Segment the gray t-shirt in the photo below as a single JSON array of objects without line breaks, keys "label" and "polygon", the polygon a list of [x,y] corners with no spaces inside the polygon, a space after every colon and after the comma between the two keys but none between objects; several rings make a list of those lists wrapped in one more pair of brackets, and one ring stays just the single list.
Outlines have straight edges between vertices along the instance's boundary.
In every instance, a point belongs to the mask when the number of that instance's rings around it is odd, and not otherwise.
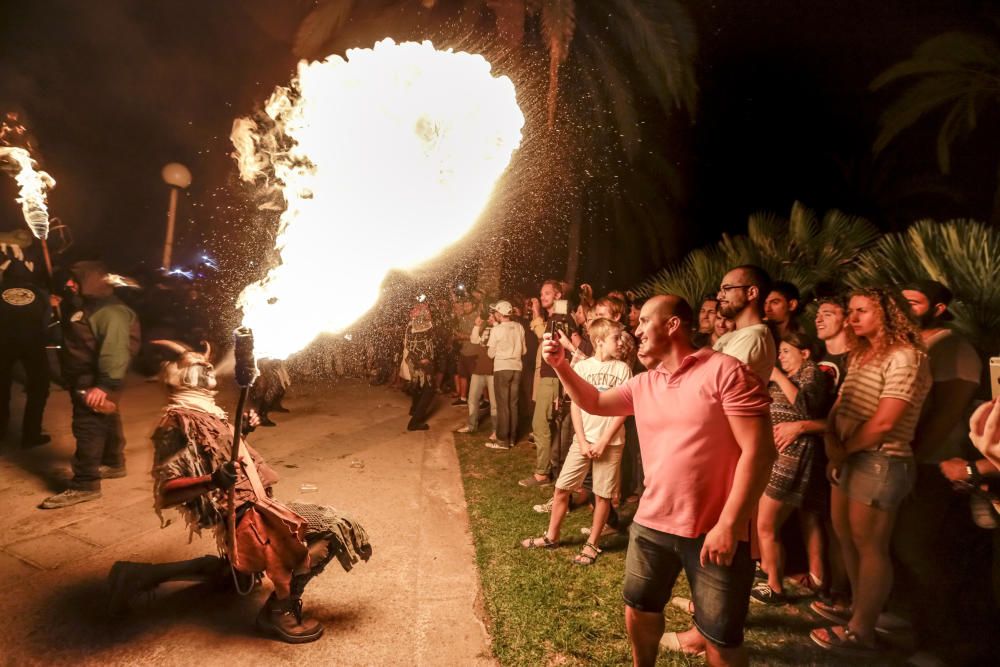
[{"label": "gray t-shirt", "polygon": [[[975,349],[959,334],[951,330],[944,330],[927,341],[929,365],[933,384],[958,380],[972,383],[978,386],[982,368],[980,359]],[[915,452],[915,457],[918,463],[935,464],[947,459],[964,457],[965,443],[967,439],[970,406],[965,407],[963,418],[959,419],[947,436],[937,443],[922,442]],[[923,415],[934,409],[933,393],[923,404]]]}]

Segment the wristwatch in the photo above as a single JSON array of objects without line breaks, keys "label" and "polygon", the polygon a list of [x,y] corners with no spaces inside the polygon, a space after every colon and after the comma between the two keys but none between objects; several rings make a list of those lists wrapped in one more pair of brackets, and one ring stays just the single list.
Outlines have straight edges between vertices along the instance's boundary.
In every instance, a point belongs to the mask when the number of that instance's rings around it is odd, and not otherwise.
[{"label": "wristwatch", "polygon": [[979,484],[982,476],[973,462],[967,462],[965,467],[968,477],[965,483],[975,486]]}]

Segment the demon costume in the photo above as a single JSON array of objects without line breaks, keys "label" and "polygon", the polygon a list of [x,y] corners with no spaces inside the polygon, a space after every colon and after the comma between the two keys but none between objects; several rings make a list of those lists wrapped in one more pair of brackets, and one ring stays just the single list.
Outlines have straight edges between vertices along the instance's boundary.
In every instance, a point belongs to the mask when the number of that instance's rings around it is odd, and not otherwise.
[{"label": "demon costume", "polygon": [[436,393],[433,374],[435,355],[435,341],[433,324],[429,307],[425,302],[414,306],[404,340],[405,360],[410,378],[409,392],[412,398],[409,413],[411,417],[407,427],[411,431],[429,429],[426,421],[430,414]]},{"label": "demon costume", "polygon": [[[214,400],[216,381],[208,357],[174,343],[161,342],[182,353],[178,361],[165,364],[162,375],[171,396],[152,438],[154,446],[153,480],[156,512],[177,506],[193,535],[208,527],[214,531],[222,560],[209,557],[163,565],[117,562],[109,575],[112,611],[121,611],[133,595],[171,579],[229,574],[230,567],[244,575],[265,574],[275,587],[257,618],[258,629],[292,644],[317,640],[324,630],[318,622],[302,615],[301,597],[307,583],[335,557],[347,571],[359,560],[368,560],[372,552],[365,529],[331,507],[297,503],[281,504],[272,500],[272,487],[279,479],[274,470],[241,439],[241,467],[230,462],[233,428]],[[235,533],[229,533],[228,489],[235,489],[236,509]]]}]

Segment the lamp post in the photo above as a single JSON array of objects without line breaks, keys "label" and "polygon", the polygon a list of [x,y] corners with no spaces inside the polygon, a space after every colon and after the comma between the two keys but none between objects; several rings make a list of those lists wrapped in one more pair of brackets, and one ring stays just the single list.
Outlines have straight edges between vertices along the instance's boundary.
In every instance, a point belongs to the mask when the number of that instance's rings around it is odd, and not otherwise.
[{"label": "lamp post", "polygon": [[170,188],[169,205],[167,217],[167,227],[162,258],[162,267],[165,271],[170,269],[178,195],[179,190],[187,188],[192,183],[192,177],[188,168],[179,163],[169,163],[162,168],[161,175]]}]

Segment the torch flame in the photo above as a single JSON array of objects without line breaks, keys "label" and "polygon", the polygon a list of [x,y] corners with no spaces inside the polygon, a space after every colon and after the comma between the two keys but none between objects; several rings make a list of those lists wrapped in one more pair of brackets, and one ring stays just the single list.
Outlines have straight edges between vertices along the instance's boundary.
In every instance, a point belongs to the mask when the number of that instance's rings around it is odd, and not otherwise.
[{"label": "torch flame", "polygon": [[19,187],[19,197],[15,200],[21,204],[24,217],[35,237],[44,240],[48,237],[49,219],[46,198],[47,191],[55,186],[55,181],[47,172],[36,169],[37,165],[27,150],[17,147],[0,147],[0,162],[5,162],[12,165],[13,175]]},{"label": "torch flame", "polygon": [[245,288],[239,300],[244,326],[253,329],[259,357],[284,358],[304,347],[322,332],[340,332],[366,312],[376,302],[382,281],[390,269],[413,269],[465,235],[481,214],[520,141],[524,120],[510,79],[491,75],[491,65],[480,55],[436,50],[430,42],[398,44],[387,38],[370,49],[353,49],[320,62],[301,62],[291,87],[278,87],[264,109],[274,128],[263,129],[247,118],[235,122],[232,137],[242,179],[254,183],[263,175],[279,186],[285,203],[276,244],[281,261],[263,280]]}]

